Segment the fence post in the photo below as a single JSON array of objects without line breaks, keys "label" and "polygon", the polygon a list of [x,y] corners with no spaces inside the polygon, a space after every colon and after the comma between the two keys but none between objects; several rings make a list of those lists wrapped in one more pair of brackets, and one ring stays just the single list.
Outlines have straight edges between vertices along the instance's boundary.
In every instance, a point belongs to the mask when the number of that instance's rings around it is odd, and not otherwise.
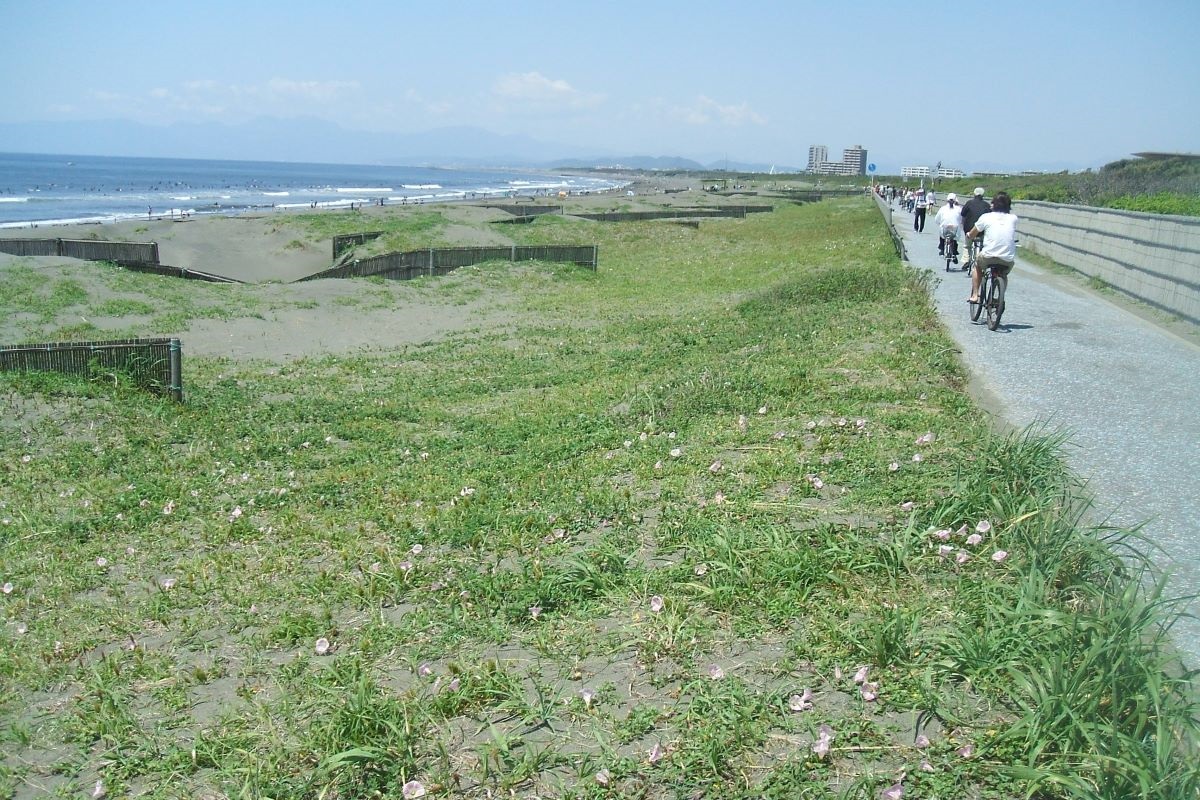
[{"label": "fence post", "polygon": [[159,247],[157,242],[152,242],[152,254],[153,264],[160,264]]},{"label": "fence post", "polygon": [[592,266],[593,272],[598,271],[598,245],[593,245]]},{"label": "fence post", "polygon": [[428,254],[428,274],[432,277],[434,273],[434,249],[429,247]]},{"label": "fence post", "polygon": [[182,352],[181,343],[178,338],[171,338],[169,342],[169,366],[170,376],[168,389],[171,398],[177,402],[183,402],[182,371]]},{"label": "fence post", "polygon": [[515,263],[517,259],[516,254],[516,246],[514,243],[511,247],[510,262]]}]

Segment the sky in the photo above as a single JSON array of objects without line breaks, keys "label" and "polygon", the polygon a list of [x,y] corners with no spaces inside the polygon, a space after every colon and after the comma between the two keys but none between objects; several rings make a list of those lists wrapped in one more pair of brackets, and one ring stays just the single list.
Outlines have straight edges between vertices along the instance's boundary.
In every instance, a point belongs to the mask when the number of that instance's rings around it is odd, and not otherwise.
[{"label": "sky", "polygon": [[1200,0],[1051,0],[975,3],[653,0],[482,2],[207,0],[198,3],[0,0],[5,35],[0,54],[0,123],[121,120],[161,126],[184,122],[244,123],[259,117],[330,120],[351,131],[410,133],[467,125],[569,145],[581,154],[604,153],[805,165],[810,144],[825,144],[836,161],[843,148],[861,144],[883,172],[912,164],[1071,170],[1097,166],[1142,150],[1200,153]]}]

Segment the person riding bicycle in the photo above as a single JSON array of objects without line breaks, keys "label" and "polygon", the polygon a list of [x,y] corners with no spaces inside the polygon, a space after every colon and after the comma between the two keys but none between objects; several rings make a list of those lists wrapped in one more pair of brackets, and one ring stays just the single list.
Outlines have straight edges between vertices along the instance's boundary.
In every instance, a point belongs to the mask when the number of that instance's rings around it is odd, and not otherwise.
[{"label": "person riding bicycle", "polygon": [[979,217],[992,210],[991,206],[984,197],[985,190],[981,187],[976,187],[974,191],[973,197],[962,205],[961,223],[964,231],[970,231]]},{"label": "person riding bicycle", "polygon": [[[941,234],[939,241],[939,256],[950,255],[957,264],[958,248],[957,237],[961,222],[961,208],[957,202],[957,197],[955,193],[948,193],[946,203],[937,213],[934,220],[938,226]],[[945,248],[948,242],[950,246],[950,252],[946,253]]]},{"label": "person riding bicycle", "polygon": [[972,286],[969,302],[978,303],[983,270],[996,266],[1003,276],[1007,276],[1014,264],[1016,253],[1016,224],[1018,219],[1011,211],[1011,199],[1006,192],[1001,191],[996,193],[991,205],[993,210],[980,216],[967,234],[968,238],[973,239],[983,236],[983,246],[972,273]]}]

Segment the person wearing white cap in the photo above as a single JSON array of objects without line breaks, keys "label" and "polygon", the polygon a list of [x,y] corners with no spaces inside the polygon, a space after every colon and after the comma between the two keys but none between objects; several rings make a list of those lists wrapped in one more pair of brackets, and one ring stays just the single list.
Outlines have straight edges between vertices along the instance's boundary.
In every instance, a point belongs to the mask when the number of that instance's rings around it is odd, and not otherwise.
[{"label": "person wearing white cap", "polygon": [[939,256],[947,255],[944,248],[949,245],[953,261],[957,264],[958,246],[958,231],[961,224],[961,208],[958,204],[956,193],[948,193],[947,201],[937,213],[934,220],[940,229],[941,235],[939,239]]},{"label": "person wearing white cap", "polygon": [[963,205],[961,215],[962,228],[966,231],[970,231],[980,216],[991,211],[991,205],[984,197],[985,191],[982,186],[974,189],[973,197]]}]

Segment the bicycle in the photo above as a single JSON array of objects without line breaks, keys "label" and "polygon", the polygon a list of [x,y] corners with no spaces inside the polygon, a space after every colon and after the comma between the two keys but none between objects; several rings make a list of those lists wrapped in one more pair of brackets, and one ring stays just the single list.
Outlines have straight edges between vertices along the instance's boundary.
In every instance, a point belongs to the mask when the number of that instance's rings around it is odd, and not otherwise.
[{"label": "bicycle", "polygon": [[989,330],[996,331],[1005,308],[1005,302],[1004,298],[1007,284],[1008,267],[1001,263],[991,263],[983,274],[978,297],[980,300],[970,303],[970,313],[972,322],[977,322],[986,310],[986,323]]},{"label": "bicycle", "polygon": [[941,244],[946,263],[945,269],[947,272],[951,271],[951,263],[958,264],[958,247],[956,231],[948,231],[943,231],[941,235]]},{"label": "bicycle", "polygon": [[975,265],[983,246],[982,237],[968,238],[968,248],[967,259],[962,268],[964,272],[970,273]]}]

